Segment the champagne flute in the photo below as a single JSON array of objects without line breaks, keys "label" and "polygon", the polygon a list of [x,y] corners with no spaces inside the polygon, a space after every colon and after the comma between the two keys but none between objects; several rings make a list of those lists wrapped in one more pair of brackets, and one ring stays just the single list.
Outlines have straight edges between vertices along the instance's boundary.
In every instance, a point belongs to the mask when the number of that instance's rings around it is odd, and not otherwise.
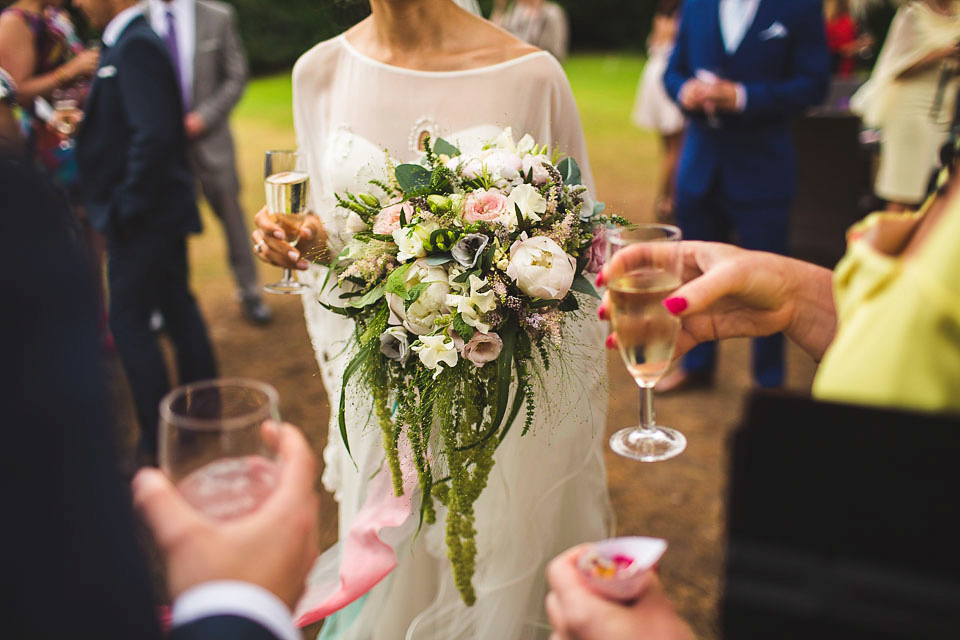
[{"label": "champagne flute", "polygon": [[[282,228],[286,236],[286,241],[292,246],[296,246],[301,228],[307,214],[308,175],[306,171],[303,156],[296,151],[284,150],[265,151],[265,185],[267,212],[275,223]],[[264,285],[264,290],[271,293],[284,294],[302,294],[310,289],[296,280],[291,269],[284,268],[281,280],[276,283]]]},{"label": "champagne flute", "polygon": [[160,466],[190,504],[212,518],[223,521],[253,512],[272,492],[280,477],[275,444],[264,439],[263,424],[266,419],[279,422],[278,395],[273,386],[253,380],[233,378],[202,381],[179,387],[168,393],[160,403],[159,444]]},{"label": "champagne flute", "polygon": [[618,430],[610,439],[611,449],[620,455],[643,461],[660,461],[676,456],[684,450],[687,440],[679,431],[655,424],[653,388],[670,366],[681,322],[661,304],[681,283],[680,229],[672,225],[645,223],[633,227],[614,229],[608,233],[606,245],[608,260],[620,249],[630,249],[629,260],[624,255],[626,270],[610,279],[608,286],[612,326],[617,337],[620,353],[628,370],[640,388],[640,425]]},{"label": "champagne flute", "polygon": [[76,91],[72,89],[56,89],[53,93],[54,125],[57,131],[64,136],[58,145],[61,150],[67,150],[73,147],[72,136],[74,135],[79,115],[78,101]]}]

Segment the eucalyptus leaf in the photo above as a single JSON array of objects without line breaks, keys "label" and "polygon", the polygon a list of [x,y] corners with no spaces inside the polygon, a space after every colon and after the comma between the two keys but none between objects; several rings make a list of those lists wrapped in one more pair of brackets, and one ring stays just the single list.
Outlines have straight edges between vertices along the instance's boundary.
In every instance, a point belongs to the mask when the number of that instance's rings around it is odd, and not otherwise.
[{"label": "eucalyptus leaf", "polygon": [[461,155],[460,150],[454,145],[442,138],[437,138],[433,146],[433,151],[438,154],[442,154],[452,157]]},{"label": "eucalyptus leaf", "polygon": [[397,182],[406,194],[410,194],[424,188],[429,187],[431,177],[431,173],[425,168],[419,165],[407,163],[396,166],[395,173]]},{"label": "eucalyptus leaf", "polygon": [[350,306],[358,308],[366,307],[380,300],[384,296],[386,287],[385,283],[382,282],[359,298],[350,301]]},{"label": "eucalyptus leaf", "polygon": [[557,166],[557,168],[563,178],[565,184],[569,185],[580,184],[582,179],[580,169],[576,161],[571,157],[565,157]]},{"label": "eucalyptus leaf", "polygon": [[426,263],[430,266],[440,266],[448,263],[453,261],[452,255],[447,254],[434,254],[436,255],[431,255],[426,258]]}]

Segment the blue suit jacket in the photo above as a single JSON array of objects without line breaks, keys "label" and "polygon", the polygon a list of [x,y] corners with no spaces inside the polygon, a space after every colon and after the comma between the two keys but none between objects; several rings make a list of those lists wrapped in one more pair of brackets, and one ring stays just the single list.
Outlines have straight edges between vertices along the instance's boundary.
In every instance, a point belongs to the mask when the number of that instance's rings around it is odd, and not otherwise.
[{"label": "blue suit jacket", "polygon": [[725,51],[719,23],[719,0],[688,0],[684,5],[675,47],[664,76],[664,84],[669,95],[676,101],[684,83],[702,69],[743,84],[746,90],[746,106],[744,112],[719,115],[719,127],[710,127],[702,112],[691,113],[683,151],[677,170],[677,188],[693,195],[702,195],[717,182],[725,197],[737,202],[788,203],[793,197],[795,176],[793,148],[789,128],[789,117],[820,102],[825,96],[829,81],[829,61],[820,0],[761,0],[754,20],[736,51],[731,55]]},{"label": "blue suit jacket", "polygon": [[84,121],[78,134],[77,155],[84,201],[89,219],[95,228],[104,233],[121,233],[136,229],[173,229],[185,233],[201,230],[194,192],[193,179],[187,161],[182,108],[174,70],[167,49],[143,17],[137,17],[124,29],[115,45],[103,49],[98,70],[85,106]]}]

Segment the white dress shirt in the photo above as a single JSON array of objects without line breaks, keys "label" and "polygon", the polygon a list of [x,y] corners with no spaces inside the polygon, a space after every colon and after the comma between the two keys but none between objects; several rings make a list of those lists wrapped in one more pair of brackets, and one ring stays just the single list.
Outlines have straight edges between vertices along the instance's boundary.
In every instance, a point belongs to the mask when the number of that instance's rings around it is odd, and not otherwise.
[{"label": "white dress shirt", "polygon": [[719,18],[721,33],[727,53],[732,54],[737,50],[747,31],[754,21],[760,0],[720,0],[719,7]]},{"label": "white dress shirt", "polygon": [[255,621],[282,640],[301,640],[301,635],[293,625],[291,613],[284,603],[272,593],[256,585],[238,581],[212,581],[193,587],[182,594],[174,603],[172,611],[172,626],[177,627],[207,617],[219,615],[235,615]]},{"label": "white dress shirt", "polygon": [[172,11],[175,23],[179,61],[179,68],[188,105],[192,105],[194,70],[193,61],[196,48],[196,11],[195,0],[148,0],[149,10],[149,18],[153,29],[163,39],[167,33],[166,11]]}]

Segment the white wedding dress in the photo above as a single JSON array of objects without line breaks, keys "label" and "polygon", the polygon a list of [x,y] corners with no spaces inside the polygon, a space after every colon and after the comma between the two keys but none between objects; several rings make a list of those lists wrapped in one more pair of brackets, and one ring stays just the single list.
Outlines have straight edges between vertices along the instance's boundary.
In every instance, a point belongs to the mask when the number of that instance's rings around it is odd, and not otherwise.
[{"label": "white wedding dress", "polygon": [[[438,504],[437,523],[416,533],[416,514],[406,526],[382,534],[395,549],[399,565],[365,596],[328,620],[321,637],[353,639],[524,640],[550,635],[543,608],[546,562],[575,543],[607,537],[612,526],[602,454],[606,407],[604,335],[590,298],[581,316],[566,323],[563,364],[556,357],[536,393],[536,420],[530,432],[521,438],[523,414],[497,451],[489,483],[475,506],[478,554],[474,579],[477,601],[471,608],[463,604],[455,587],[445,547],[442,506]],[[337,253],[349,235],[347,211],[335,208],[334,192],[378,192],[367,180],[384,177],[386,157],[416,162],[423,134],[446,139],[464,151],[477,149],[509,125],[516,140],[528,132],[540,143],[555,145],[579,162],[586,185],[593,186],[576,105],[560,64],[544,51],[468,72],[424,72],[388,66],[362,54],[342,35],[316,46],[301,57],[293,71],[294,111],[299,149],[307,155],[313,210],[319,215],[330,237],[330,248]],[[368,396],[349,386],[346,413],[352,461],[341,441],[336,414],[353,322],[318,305],[317,295],[336,303],[336,293],[320,293],[327,269],[313,265],[300,279],[312,285],[316,296],[303,296],[306,321],[332,410],[323,481],[339,502],[339,534],[344,540],[377,474],[385,473],[380,432]]]}]

